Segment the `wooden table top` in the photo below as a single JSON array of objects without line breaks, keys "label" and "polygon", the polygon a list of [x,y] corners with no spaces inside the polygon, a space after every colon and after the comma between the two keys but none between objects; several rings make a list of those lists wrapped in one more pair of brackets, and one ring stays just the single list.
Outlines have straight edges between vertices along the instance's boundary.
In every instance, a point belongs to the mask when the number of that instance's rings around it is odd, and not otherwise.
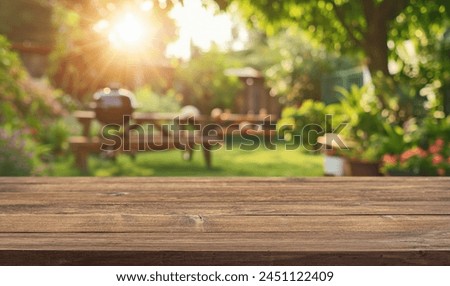
[{"label": "wooden table top", "polygon": [[0,265],[450,265],[450,178],[407,178],[401,177],[361,178],[118,178],[0,178]]},{"label": "wooden table top", "polygon": [[[230,121],[238,123],[243,122],[257,123],[261,123],[269,120],[269,118],[274,122],[276,122],[278,116],[267,114],[268,115],[252,114],[238,114],[224,113],[220,114],[217,118],[212,118],[207,115],[197,115],[193,116],[188,114],[176,113],[165,113],[143,112],[133,112],[132,116],[133,120],[139,123],[145,123],[157,121],[169,121],[177,118],[180,120],[184,120],[189,119],[198,122],[213,122]],[[96,119],[95,111],[89,110],[76,110],[73,114],[77,119],[82,120],[92,120]]]},{"label": "wooden table top", "polygon": [[[173,120],[177,118],[181,120],[186,119],[191,119],[197,121],[211,121],[210,117],[202,115],[190,116],[192,115],[184,115],[180,113],[164,113],[142,112],[133,112],[132,118],[136,121],[142,123],[148,122],[150,123],[156,121],[169,121]],[[92,120],[96,119],[95,111],[89,110],[76,110],[73,114],[77,119],[82,120]]]}]

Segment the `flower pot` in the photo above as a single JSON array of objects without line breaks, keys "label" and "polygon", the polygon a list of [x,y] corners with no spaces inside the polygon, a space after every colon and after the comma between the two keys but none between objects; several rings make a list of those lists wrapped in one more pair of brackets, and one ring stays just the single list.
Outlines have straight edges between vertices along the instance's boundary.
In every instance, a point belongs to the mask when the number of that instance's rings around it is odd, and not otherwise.
[{"label": "flower pot", "polygon": [[325,153],[324,160],[324,172],[325,176],[343,176],[344,174],[344,169],[345,159],[341,157],[337,156],[329,155]]},{"label": "flower pot", "polygon": [[318,143],[323,145],[325,147],[321,149],[324,154],[324,176],[344,176],[344,167],[346,159],[344,157],[337,155],[337,151],[347,146],[343,142],[345,141],[339,135],[330,133],[328,133],[323,136],[320,136],[317,141]]},{"label": "flower pot", "polygon": [[378,162],[372,163],[374,162],[365,162],[356,160],[348,159],[345,161],[344,170],[344,175],[353,176],[381,176],[381,174],[379,170],[379,164]]}]

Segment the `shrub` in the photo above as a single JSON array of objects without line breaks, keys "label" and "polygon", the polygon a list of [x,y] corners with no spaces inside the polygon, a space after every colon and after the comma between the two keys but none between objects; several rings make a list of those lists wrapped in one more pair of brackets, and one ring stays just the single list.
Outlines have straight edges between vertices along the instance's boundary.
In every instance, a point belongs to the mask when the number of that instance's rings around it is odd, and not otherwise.
[{"label": "shrub", "polygon": [[45,82],[32,79],[27,73],[22,64],[17,54],[11,51],[10,45],[6,38],[0,35],[0,99],[2,103],[0,106],[0,126],[4,126],[8,129],[28,129],[33,130],[33,133],[38,133],[46,121],[51,121],[57,116],[67,113],[65,105],[61,103],[64,97]]},{"label": "shrub", "polygon": [[440,175],[441,176],[450,175],[450,142],[445,142],[442,138],[438,138],[432,142],[426,150],[417,146],[406,150],[399,155],[393,154],[385,154],[383,157],[382,173],[394,175],[424,175],[428,176],[435,175],[433,176]]},{"label": "shrub", "polygon": [[180,106],[179,99],[176,95],[174,90],[169,90],[166,95],[161,95],[153,91],[150,87],[147,86],[137,89],[135,93],[139,111],[148,112],[177,112],[180,110]]},{"label": "shrub", "polygon": [[241,88],[241,84],[238,78],[228,76],[224,73],[227,68],[236,67],[232,58],[225,53],[213,49],[206,53],[201,53],[192,58],[190,61],[180,66],[177,70],[177,79],[181,87],[179,90],[184,96],[184,104],[188,104],[196,106],[203,114],[208,114],[215,108],[229,109],[233,107],[235,97]]},{"label": "shrub", "polygon": [[55,90],[43,80],[36,80],[30,77],[23,66],[17,54],[11,51],[11,47],[6,38],[0,35],[0,128],[1,132],[0,153],[0,175],[29,175],[36,172],[36,167],[40,166],[38,159],[50,151],[58,152],[62,149],[66,139],[64,128],[56,123],[61,116],[67,114],[67,103],[64,102],[67,97]]},{"label": "shrub", "polygon": [[318,137],[331,132],[342,122],[342,115],[338,104],[331,104],[327,106],[323,103],[309,99],[304,101],[302,105],[298,108],[294,107],[288,107],[283,110],[282,117],[277,124],[277,128],[285,137],[288,140],[294,139],[294,136],[299,136],[303,147],[309,150],[316,151],[320,146],[317,142]]},{"label": "shrub", "polygon": [[0,176],[23,176],[30,175],[32,171],[33,167],[33,153],[29,152],[26,148],[26,140],[25,135],[19,132],[15,132],[11,134],[5,130],[0,128]]},{"label": "shrub", "polygon": [[70,128],[67,123],[63,120],[59,120],[48,124],[44,130],[38,134],[38,139],[41,144],[45,146],[47,150],[55,154],[60,154],[67,149],[68,145],[67,141],[70,134]]}]

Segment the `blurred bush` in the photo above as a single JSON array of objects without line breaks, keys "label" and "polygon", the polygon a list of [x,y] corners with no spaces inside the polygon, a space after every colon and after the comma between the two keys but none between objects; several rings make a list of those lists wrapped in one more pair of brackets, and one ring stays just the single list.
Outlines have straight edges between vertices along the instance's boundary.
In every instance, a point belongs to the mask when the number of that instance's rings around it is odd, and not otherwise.
[{"label": "blurred bush", "polygon": [[434,176],[438,175],[443,176],[450,176],[450,116],[440,119],[431,117],[427,117],[418,128],[418,129],[413,135],[413,139],[409,147],[402,145],[404,147],[396,152],[386,152],[382,159],[382,172],[391,175],[411,175]]},{"label": "blurred bush", "polygon": [[199,52],[195,54],[189,62],[183,63],[177,68],[176,74],[178,89],[184,98],[183,105],[195,105],[203,114],[209,114],[213,108],[231,109],[233,107],[235,98],[241,87],[241,83],[238,78],[225,75],[226,68],[238,67],[239,65],[235,58],[224,52],[220,52],[217,48],[214,48],[207,52]]},{"label": "blurred bush", "polygon": [[1,128],[0,129],[0,176],[24,176],[32,174],[33,164],[33,158],[34,154],[26,149],[26,136],[20,132],[17,131],[12,134]]},{"label": "blurred bush", "polygon": [[51,121],[57,116],[61,116],[67,114],[66,98],[44,81],[32,79],[27,73],[22,64],[17,54],[11,51],[10,45],[6,38],[0,35],[0,98],[2,102],[0,106],[0,126],[11,129],[17,129],[22,128],[34,134],[38,132],[43,126],[46,121]]},{"label": "blurred bush", "polygon": [[138,88],[135,92],[136,98],[138,105],[138,111],[147,112],[166,112],[170,113],[179,111],[181,107],[180,103],[181,99],[181,95],[176,94],[175,90],[171,89],[165,94],[160,94],[156,92],[149,86],[143,86],[145,87]]},{"label": "blurred bush", "polygon": [[7,39],[0,35],[0,126],[2,132],[2,171],[1,175],[28,175],[34,167],[33,174],[40,164],[37,158],[43,158],[48,151],[58,152],[62,150],[66,137],[64,129],[69,130],[56,123],[61,117],[68,114],[68,110],[72,104],[69,98],[54,89],[45,81],[32,79],[25,70],[17,54],[13,52]]},{"label": "blurred bush", "polygon": [[[68,146],[68,139],[71,133],[74,134],[71,130],[72,129],[64,119],[60,119],[48,124],[46,129],[39,133],[37,137],[40,143],[45,146],[47,150],[56,155],[60,155],[67,150]],[[48,159],[48,156],[45,157]]]},{"label": "blurred bush", "polygon": [[300,107],[288,107],[283,110],[282,117],[277,124],[277,128],[285,138],[283,139],[290,141],[295,140],[295,136],[301,140],[301,142],[295,142],[302,144],[303,148],[310,151],[317,151],[321,148],[317,141],[318,137],[322,136],[326,133],[330,133],[338,127],[340,123],[346,122],[345,121],[339,104],[331,104],[326,106],[323,102],[316,101],[309,99],[303,102]]}]

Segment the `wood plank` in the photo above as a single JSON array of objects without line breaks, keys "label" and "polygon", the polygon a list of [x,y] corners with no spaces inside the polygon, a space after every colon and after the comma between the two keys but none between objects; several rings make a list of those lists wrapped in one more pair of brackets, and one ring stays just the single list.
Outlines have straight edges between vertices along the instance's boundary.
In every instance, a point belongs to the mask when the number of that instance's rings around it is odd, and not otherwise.
[{"label": "wood plank", "polygon": [[[182,120],[190,119],[197,121],[210,121],[210,117],[202,115],[194,116],[187,116],[180,113],[156,113],[138,112],[134,112],[132,116],[133,119],[138,122],[141,123],[160,121],[168,121],[178,117]],[[78,110],[73,112],[73,116],[78,119],[85,120],[92,120],[96,119],[95,111],[87,110]]]},{"label": "wood plank", "polygon": [[[229,190],[244,191],[250,190],[255,192],[274,191],[274,189],[281,192],[293,190],[296,191],[311,191],[341,194],[350,192],[355,190],[360,191],[396,191],[400,193],[411,192],[419,193],[434,192],[441,190],[450,190],[450,186],[443,183],[427,183],[427,189],[421,188],[421,182],[412,182],[409,184],[402,184],[400,189],[398,185],[381,184],[354,183],[350,185],[346,182],[337,182],[330,186],[323,184],[316,184],[309,182],[285,184],[267,184],[263,182],[251,184],[240,183],[236,184],[222,184],[219,182],[213,183],[201,181],[191,181],[171,182],[170,180],[159,182],[142,182],[138,179],[136,182],[120,183],[113,183],[105,184],[101,182],[94,182],[88,183],[68,181],[67,183],[61,183],[57,184],[53,183],[37,184],[38,183],[24,184],[19,185],[7,183],[0,184],[0,192],[5,192],[9,191],[16,192],[24,192],[28,191],[35,192],[45,191],[50,192],[58,192],[62,190],[67,192],[72,191],[94,191],[99,192],[112,189],[119,190],[138,191],[142,190],[149,191],[157,191],[162,189],[167,189],[168,191],[177,190],[197,191],[201,192],[208,190],[219,192],[224,192]],[[145,186],[139,185],[135,185],[142,183],[146,184]],[[187,184],[184,186],[180,184]]]},{"label": "wood plank", "polygon": [[128,214],[90,215],[76,215],[46,214],[30,216],[26,214],[16,215],[8,215],[0,214],[0,232],[41,232],[59,233],[66,232],[128,232],[133,233],[146,232],[161,232],[165,233],[178,232],[242,233],[251,232],[281,233],[298,232],[328,232],[332,230],[345,232],[350,236],[356,231],[372,233],[392,232],[405,233],[412,236],[422,233],[436,231],[442,229],[447,230],[447,234],[450,238],[450,216],[440,216],[428,215],[424,216],[412,215],[395,216],[391,215],[380,216],[374,215],[330,216],[215,216],[189,215],[182,216],[168,215],[132,215]]},{"label": "wood plank", "polygon": [[[128,178],[125,182],[114,180],[105,184],[106,180],[92,180],[77,182],[72,179],[62,179],[54,183],[46,183],[40,184],[35,180],[27,184],[5,183],[0,180],[0,203],[10,203],[11,199],[20,197],[14,195],[20,192],[22,202],[39,200],[38,196],[59,202],[68,201],[73,197],[77,201],[96,200],[100,198],[105,202],[114,202],[121,201],[116,197],[125,197],[129,203],[139,199],[146,202],[159,201],[196,201],[209,202],[228,201],[239,202],[258,201],[262,202],[267,201],[287,202],[296,201],[300,202],[319,201],[450,201],[450,179],[428,180],[411,180],[401,182],[391,179],[385,182],[383,178],[376,180],[335,180],[331,185],[322,179],[306,180],[259,180],[249,179],[249,181],[235,180],[227,181],[223,179],[175,179],[171,178],[148,181]],[[60,193],[64,191],[64,196]],[[423,188],[424,183],[427,187]]]},{"label": "wood plank", "polygon": [[219,192],[212,190],[206,190],[203,192],[175,190],[166,190],[159,192],[155,190],[154,192],[149,191],[137,192],[113,189],[107,192],[72,192],[34,193],[0,192],[0,205],[25,204],[35,204],[36,202],[57,203],[84,203],[97,202],[98,204],[125,203],[130,204],[134,203],[169,202],[246,202],[250,204],[256,202],[278,202],[282,203],[293,202],[303,203],[326,202],[375,202],[398,201],[402,202],[415,201],[441,201],[446,202],[450,201],[450,192],[438,191],[431,190],[418,193],[379,191],[372,190],[370,191],[359,190],[355,191],[348,191],[348,194],[342,195],[332,192],[300,191],[281,191],[275,190],[263,192],[264,191],[226,190]]},{"label": "wood plank", "polygon": [[155,215],[159,214],[178,215],[251,215],[265,216],[270,215],[301,215],[305,216],[326,215],[362,215],[366,214],[383,215],[450,215],[450,201],[409,201],[357,202],[313,201],[308,203],[288,202],[255,202],[251,204],[244,202],[202,202],[202,204],[195,202],[151,202],[147,203],[137,202],[129,203],[125,201],[120,201],[116,203],[82,203],[78,202],[56,203],[50,203],[43,200],[24,204],[18,201],[14,204],[0,205],[0,214],[92,214],[132,214]]},{"label": "wood plank", "polygon": [[[158,199],[164,200],[164,196],[181,199],[183,197],[188,200],[200,197],[214,201],[218,195],[220,199],[227,196],[236,197],[237,201],[242,197],[252,197],[256,200],[265,201],[269,199],[275,199],[279,201],[286,201],[295,200],[302,201],[325,200],[370,199],[374,198],[379,201],[384,199],[388,201],[397,200],[401,201],[410,200],[449,200],[450,180],[424,181],[411,180],[408,184],[402,182],[401,189],[396,181],[390,181],[377,184],[358,180],[352,183],[345,181],[336,181],[330,186],[320,180],[294,182],[276,184],[277,179],[270,183],[265,181],[251,182],[243,182],[239,180],[230,182],[209,180],[166,180],[147,182],[141,180],[131,181],[129,179],[124,182],[109,182],[105,184],[97,180],[88,183],[78,182],[71,180],[61,180],[59,184],[21,184],[19,188],[14,184],[0,184],[0,194],[4,195],[13,192],[29,192],[33,194],[44,191],[46,196],[48,191],[60,194],[63,189],[65,193],[75,191],[97,195],[103,192],[105,196],[126,195],[130,200],[134,196],[153,196],[158,194]],[[422,187],[423,182],[427,184],[427,188]],[[69,196],[74,194],[66,194]]]},{"label": "wood plank", "polygon": [[0,265],[89,265],[118,265],[125,262],[152,265],[160,264],[167,265],[252,265],[259,264],[296,265],[300,264],[345,265],[450,265],[450,178],[390,178],[76,178],[0,178]]},{"label": "wood plank", "polygon": [[8,183],[9,184],[57,184],[80,183],[87,183],[92,184],[99,183],[126,184],[138,182],[155,183],[193,183],[197,182],[206,183],[210,183],[216,185],[248,185],[259,184],[282,185],[297,184],[301,183],[310,184],[324,184],[324,190],[326,185],[332,187],[336,184],[345,184],[349,187],[355,184],[365,184],[369,186],[377,183],[388,186],[395,183],[400,190],[404,185],[425,184],[442,184],[450,188],[450,177],[335,177],[331,178],[323,177],[295,177],[291,178],[277,177],[234,177],[230,178],[216,177],[154,177],[150,178],[146,177],[23,177],[19,178],[15,177],[0,177],[0,184]]},{"label": "wood plank", "polygon": [[20,250],[63,251],[67,250],[76,251],[181,251],[189,252],[216,251],[229,251],[274,252],[278,251],[289,252],[352,252],[359,251],[363,252],[390,251],[445,251],[449,252],[450,237],[447,231],[437,230],[433,232],[419,233],[415,236],[409,236],[405,233],[389,232],[380,233],[356,232],[351,236],[341,231],[331,231],[327,233],[313,232],[267,233],[138,233],[0,233],[0,250]]}]

